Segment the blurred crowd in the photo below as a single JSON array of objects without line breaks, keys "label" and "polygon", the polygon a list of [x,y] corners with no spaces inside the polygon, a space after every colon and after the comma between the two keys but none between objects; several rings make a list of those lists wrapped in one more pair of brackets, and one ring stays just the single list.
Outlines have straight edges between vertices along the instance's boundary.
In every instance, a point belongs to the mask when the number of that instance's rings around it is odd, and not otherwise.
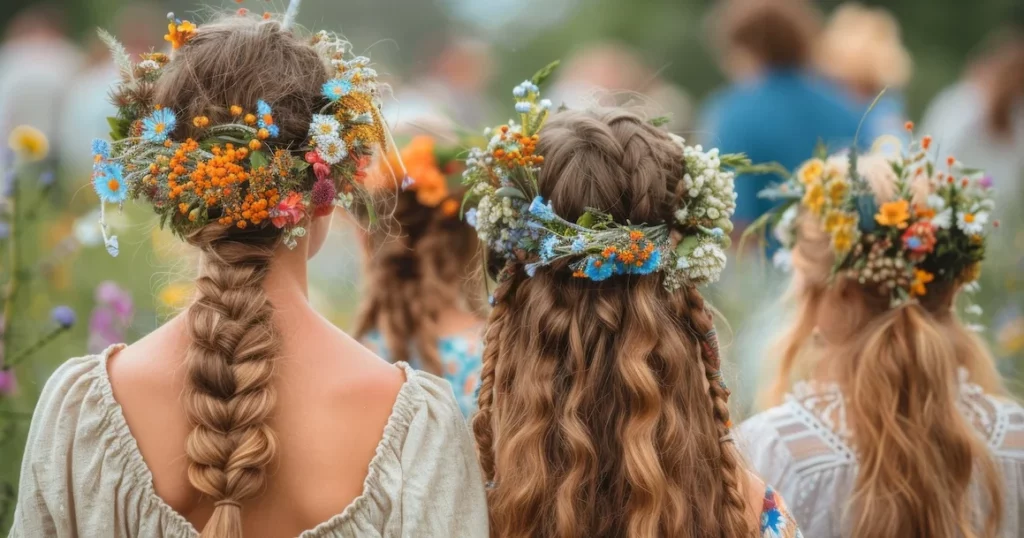
[{"label": "blurred crowd", "polygon": [[[664,68],[625,42],[604,40],[576,43],[565,58],[547,94],[556,103],[573,107],[601,103],[633,106],[652,117],[666,115],[671,130],[726,152],[746,152],[755,162],[778,163],[791,170],[820,145],[833,149],[854,146],[867,150],[879,137],[895,145],[906,140],[905,121],[919,119],[919,131],[934,134],[938,151],[985,167],[999,193],[999,216],[1008,221],[993,268],[992,340],[999,342],[1001,356],[1016,356],[1024,346],[1024,320],[1019,277],[1024,236],[1015,207],[1024,191],[1024,35],[1018,27],[994,28],[989,38],[975,47],[960,78],[933,97],[922,118],[908,118],[903,91],[915,76],[913,52],[902,41],[900,22],[886,9],[845,2],[825,15],[809,0],[719,0],[707,11],[704,37],[725,83],[707,96],[664,74]],[[91,164],[89,140],[106,135],[106,118],[115,112],[107,93],[118,75],[104,46],[90,31],[83,40],[72,39],[65,10],[39,4],[22,10],[6,25],[0,50],[0,131],[7,133],[16,125],[29,124],[41,129],[52,143],[48,166],[62,178],[64,196],[87,208],[89,193],[73,196],[87,183]],[[385,115],[398,136],[427,132],[451,144],[497,118],[508,96],[495,90],[502,59],[493,42],[473,37],[469,31],[439,35],[427,43],[404,44],[403,53],[418,57],[413,67],[381,66],[393,95],[386,101]],[[133,2],[122,7],[106,26],[132,54],[165,49],[162,5]],[[729,285],[721,287],[720,304],[751,314],[749,294],[769,302],[780,292],[758,266],[741,263]],[[756,197],[772,176],[749,176],[737,180],[739,229],[765,212],[773,203]],[[321,261],[321,279],[358,279],[358,264],[346,258]],[[765,343],[756,323],[746,323],[747,331],[737,335],[738,356],[761,354]],[[157,301],[173,307],[186,293],[172,283],[155,294]],[[89,224],[73,227],[79,242],[88,246],[100,241]],[[154,235],[154,250],[158,259],[168,243]]]}]

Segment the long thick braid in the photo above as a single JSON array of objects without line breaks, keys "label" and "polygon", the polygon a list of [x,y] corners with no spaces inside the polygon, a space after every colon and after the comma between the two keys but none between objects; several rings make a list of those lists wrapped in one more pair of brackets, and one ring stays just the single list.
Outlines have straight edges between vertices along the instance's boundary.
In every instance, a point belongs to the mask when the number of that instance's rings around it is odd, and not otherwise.
[{"label": "long thick braid", "polygon": [[492,487],[495,479],[495,463],[492,409],[494,400],[495,380],[495,371],[501,351],[501,333],[506,330],[505,324],[509,309],[506,301],[496,299],[506,297],[511,290],[515,265],[508,263],[499,276],[499,283],[494,293],[495,305],[489,316],[483,342],[484,346],[478,398],[478,409],[472,421],[473,432],[477,442],[478,456],[485,481]]},{"label": "long thick braid", "polygon": [[258,494],[265,487],[267,467],[276,456],[276,437],[267,422],[275,404],[275,392],[272,385],[274,361],[279,352],[279,338],[272,322],[273,309],[262,287],[277,241],[271,238],[238,242],[225,238],[221,227],[207,226],[188,239],[202,250],[203,264],[197,283],[197,298],[188,311],[186,319],[191,341],[187,353],[187,382],[184,394],[185,413],[193,427],[186,444],[189,480],[197,489],[214,500],[215,508],[201,535],[205,538],[238,538],[242,536],[241,502]]},{"label": "long thick braid", "polygon": [[708,389],[720,438],[722,479],[725,497],[723,507],[722,521],[723,537],[740,537],[750,535],[752,530],[748,522],[747,509],[742,487],[744,472],[740,456],[731,435],[731,422],[728,401],[730,394],[722,376],[719,346],[711,312],[698,290],[691,286],[686,292],[692,331],[700,349],[700,354],[708,380]]}]

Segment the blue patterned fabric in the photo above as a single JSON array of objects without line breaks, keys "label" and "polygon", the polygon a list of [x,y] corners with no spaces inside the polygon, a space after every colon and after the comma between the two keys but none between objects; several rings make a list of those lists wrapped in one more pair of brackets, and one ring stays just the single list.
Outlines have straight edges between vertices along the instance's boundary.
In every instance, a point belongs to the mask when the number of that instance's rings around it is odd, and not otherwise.
[{"label": "blue patterned fabric", "polygon": [[[442,364],[442,375],[451,385],[463,414],[468,418],[476,410],[483,350],[482,338],[483,328],[479,326],[454,335],[444,336],[438,339],[438,348]],[[389,362],[393,362],[383,337],[378,330],[371,330],[361,341],[366,347]],[[421,360],[412,349],[409,364],[417,369],[422,369]]]}]

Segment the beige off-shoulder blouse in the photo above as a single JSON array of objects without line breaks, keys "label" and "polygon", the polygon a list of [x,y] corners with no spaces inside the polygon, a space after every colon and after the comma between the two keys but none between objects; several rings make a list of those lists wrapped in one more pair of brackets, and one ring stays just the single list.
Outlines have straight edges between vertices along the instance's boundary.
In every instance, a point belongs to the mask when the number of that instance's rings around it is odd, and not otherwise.
[{"label": "beige off-shoulder blouse", "polygon": [[[72,359],[60,367],[46,384],[33,417],[22,467],[19,494],[11,537],[198,538],[197,529],[156,495],[152,477],[111,390],[106,363],[115,346],[101,354]],[[363,493],[339,514],[301,534],[299,538],[349,537],[487,537],[488,519],[482,480],[469,431],[448,382],[401,364],[407,378],[399,393],[363,485]]]}]

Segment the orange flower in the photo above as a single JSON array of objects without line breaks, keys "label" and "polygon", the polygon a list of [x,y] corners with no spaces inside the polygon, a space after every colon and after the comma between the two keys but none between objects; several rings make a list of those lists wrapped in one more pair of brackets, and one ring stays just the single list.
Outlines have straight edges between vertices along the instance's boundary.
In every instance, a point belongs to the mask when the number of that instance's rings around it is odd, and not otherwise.
[{"label": "orange flower", "polygon": [[907,222],[910,218],[909,207],[909,202],[904,199],[885,203],[880,208],[878,214],[875,215],[875,219],[878,224],[903,229],[907,227]]},{"label": "orange flower", "polygon": [[924,136],[921,143],[921,148],[927,150],[931,145],[932,141],[932,137],[930,136]]},{"label": "orange flower", "polygon": [[447,198],[441,205],[441,211],[444,216],[448,218],[452,218],[458,214],[460,208],[460,204],[458,200],[451,198]]},{"label": "orange flower", "polygon": [[926,271],[919,269],[914,269],[914,281],[911,285],[910,291],[912,296],[922,296],[927,293],[927,289],[926,285],[934,280],[934,275]]},{"label": "orange flower", "polygon": [[907,121],[904,126],[905,130],[909,131],[913,131],[914,127],[914,123],[911,121]]},{"label": "orange flower", "polygon": [[244,120],[245,124],[249,125],[253,125],[257,122],[256,116],[250,113],[245,115]]},{"label": "orange flower", "polygon": [[168,24],[168,34],[164,35],[164,39],[172,44],[172,48],[176,50],[185,44],[195,36],[198,28],[192,23],[187,20],[177,24],[173,21]]},{"label": "orange flower", "polygon": [[237,105],[232,105],[230,108],[230,113],[234,116],[240,116],[243,112],[243,110],[241,106]]}]

